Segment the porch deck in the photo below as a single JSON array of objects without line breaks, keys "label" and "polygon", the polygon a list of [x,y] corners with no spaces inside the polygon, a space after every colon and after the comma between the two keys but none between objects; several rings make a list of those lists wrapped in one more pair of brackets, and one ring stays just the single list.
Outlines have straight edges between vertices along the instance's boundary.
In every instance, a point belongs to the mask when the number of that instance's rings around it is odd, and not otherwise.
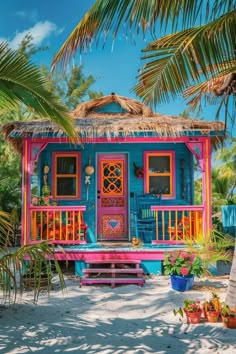
[{"label": "porch deck", "polygon": [[141,267],[145,273],[162,274],[162,261],[164,260],[166,252],[183,249],[187,246],[183,244],[143,244],[142,247],[133,247],[131,243],[123,244],[120,243],[116,245],[112,244],[110,245],[93,243],[95,244],[77,245],[66,245],[62,248],[58,247],[55,248],[56,256],[57,260],[66,260],[75,261],[75,274],[81,276],[85,275],[83,271],[87,266],[87,262],[94,261],[103,263],[109,261],[118,260],[124,263],[131,261],[139,261]]}]

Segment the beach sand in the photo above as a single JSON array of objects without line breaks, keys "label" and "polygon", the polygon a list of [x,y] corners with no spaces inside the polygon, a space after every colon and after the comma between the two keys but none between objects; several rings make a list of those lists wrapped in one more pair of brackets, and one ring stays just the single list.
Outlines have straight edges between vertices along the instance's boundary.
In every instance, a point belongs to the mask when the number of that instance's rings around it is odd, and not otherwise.
[{"label": "beach sand", "polygon": [[193,290],[182,293],[171,290],[169,276],[148,276],[144,287],[133,285],[118,286],[113,289],[109,286],[94,286],[80,287],[79,279],[71,275],[66,275],[67,290],[64,296],[57,285],[57,277],[54,278],[54,286],[49,299],[46,291],[42,291],[37,305],[33,304],[32,291],[26,291],[23,297],[13,305],[0,305],[0,353],[59,353],[116,354],[120,353],[131,354],[135,353],[200,354],[232,354],[236,353],[236,330],[225,328],[222,323],[211,324],[206,322],[196,325],[188,325],[185,319],[181,320],[173,315],[173,309],[181,306],[185,298],[202,300],[209,299],[212,291],[217,292],[224,301],[228,282],[228,277],[207,278],[196,280]]}]

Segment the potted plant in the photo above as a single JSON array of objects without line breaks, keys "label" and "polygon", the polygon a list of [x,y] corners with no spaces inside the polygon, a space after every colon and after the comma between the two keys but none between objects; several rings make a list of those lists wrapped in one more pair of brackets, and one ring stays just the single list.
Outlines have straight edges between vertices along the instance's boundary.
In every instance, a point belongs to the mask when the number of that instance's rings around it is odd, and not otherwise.
[{"label": "potted plant", "polygon": [[134,237],[133,237],[131,241],[133,247],[142,247],[143,245],[143,243],[141,239]]},{"label": "potted plant", "polygon": [[51,289],[52,283],[51,284],[52,278],[52,270],[51,266],[50,261],[46,260],[33,260],[31,261],[25,265],[25,273],[23,276],[23,283],[26,288],[28,288],[32,289],[37,288],[41,290],[46,289]]},{"label": "potted plant", "polygon": [[182,317],[183,317],[185,313],[187,320],[188,323],[195,324],[200,323],[201,319],[202,310],[201,305],[199,300],[196,300],[184,299],[184,306],[179,308],[178,310],[173,309],[174,315],[179,315]]},{"label": "potted plant", "polygon": [[203,303],[203,307],[204,315],[207,321],[210,322],[217,322],[219,318],[221,310],[221,303],[218,295],[214,293],[212,293],[211,298]]},{"label": "potted plant", "polygon": [[163,261],[164,271],[164,275],[170,275],[171,279],[171,284],[173,289],[179,291],[184,291],[192,289],[194,280],[194,276],[200,277],[203,273],[203,270],[201,258],[192,253],[180,250],[170,253],[166,253],[164,263]]},{"label": "potted plant", "polygon": [[222,308],[221,309],[221,314],[223,323],[225,327],[233,329],[236,329],[236,307],[233,311],[227,304],[223,304]]}]

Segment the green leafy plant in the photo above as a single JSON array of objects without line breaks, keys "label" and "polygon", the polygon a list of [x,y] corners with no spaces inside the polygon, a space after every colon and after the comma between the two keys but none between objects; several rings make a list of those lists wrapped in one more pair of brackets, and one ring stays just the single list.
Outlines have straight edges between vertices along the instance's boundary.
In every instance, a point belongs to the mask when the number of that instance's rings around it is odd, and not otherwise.
[{"label": "green leafy plant", "polygon": [[182,318],[184,315],[184,313],[189,312],[193,313],[197,312],[201,312],[202,310],[201,305],[199,300],[196,300],[184,299],[183,304],[184,302],[184,306],[182,307],[178,307],[180,308],[176,310],[175,308],[173,311],[174,315],[180,315]]},{"label": "green leafy plant", "polygon": [[196,254],[184,251],[177,251],[170,253],[166,253],[164,263],[163,261],[164,270],[164,274],[167,275],[179,275],[186,276],[193,275],[199,277],[203,274],[203,270],[201,258],[198,256]]},{"label": "green leafy plant", "polygon": [[203,274],[207,275],[211,273],[210,269],[211,265],[219,261],[227,262],[231,262],[233,257],[233,252],[235,240],[232,236],[224,234],[216,230],[212,230],[211,234],[207,236],[203,236],[199,235],[198,237],[193,240],[186,240],[187,252],[193,253],[197,256],[201,258],[202,265],[203,269]]},{"label": "green leafy plant", "polygon": [[221,309],[221,315],[225,317],[225,318],[229,317],[236,318],[236,307],[233,309],[230,308],[229,305],[228,305],[224,303],[223,302]]},{"label": "green leafy plant", "polygon": [[221,310],[221,303],[218,295],[214,293],[213,292],[209,300],[204,302],[203,304],[203,308],[205,312],[220,312]]}]

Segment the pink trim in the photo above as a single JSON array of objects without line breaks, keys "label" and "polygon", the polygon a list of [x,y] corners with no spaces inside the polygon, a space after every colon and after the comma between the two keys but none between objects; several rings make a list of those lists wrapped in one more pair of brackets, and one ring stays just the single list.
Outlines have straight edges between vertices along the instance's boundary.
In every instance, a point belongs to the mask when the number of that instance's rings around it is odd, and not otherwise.
[{"label": "pink trim", "polygon": [[28,238],[27,231],[28,233],[27,224],[27,166],[26,162],[27,150],[27,140],[24,140],[23,143],[22,163],[22,200],[23,202],[22,207],[22,211],[21,224],[22,222],[21,231],[21,245],[23,245],[27,243],[27,236]]},{"label": "pink trim", "polygon": [[84,211],[86,210],[86,206],[79,205],[81,206],[30,206],[29,210],[34,211],[51,211],[49,210],[56,211]]},{"label": "pink trim", "polygon": [[[180,142],[199,141],[197,142],[205,141],[206,137],[199,137],[195,136],[197,137],[134,137],[116,137],[108,139],[109,138],[82,138],[81,141],[83,143],[115,143],[113,142],[122,143],[126,143],[153,142],[153,143],[160,142],[166,143],[167,142]],[[41,138],[41,139],[37,138],[27,138],[23,140],[26,140],[31,141],[34,143],[42,143],[42,139],[45,143],[66,143],[70,144],[72,143],[70,139],[66,138]]]},{"label": "pink trim", "polygon": [[204,206],[203,205],[199,205],[195,206],[191,205],[187,206],[188,205],[180,206],[171,206],[167,205],[169,206],[152,206],[150,207],[152,211],[176,211],[174,210],[181,211],[202,211],[204,210]]},{"label": "pink trim", "polygon": [[141,260],[139,261],[146,260],[165,260],[165,253],[168,251],[173,251],[173,249],[142,251],[144,250],[130,251],[88,251],[80,249],[81,250],[71,251],[67,250],[63,252],[59,251],[55,251],[56,259],[61,260],[84,260],[82,261],[91,260],[112,260],[116,259],[125,260]]},{"label": "pink trim", "polygon": [[[38,161],[39,154],[45,149],[48,144],[49,143],[45,143],[39,142],[35,143],[31,142],[30,147],[30,160],[37,161]],[[35,148],[39,148],[38,149],[35,153],[34,150]]]},{"label": "pink trim", "polygon": [[193,141],[189,141],[191,142],[187,142],[186,145],[195,157],[199,164],[199,166],[202,172],[204,172],[204,161],[203,142]]}]

